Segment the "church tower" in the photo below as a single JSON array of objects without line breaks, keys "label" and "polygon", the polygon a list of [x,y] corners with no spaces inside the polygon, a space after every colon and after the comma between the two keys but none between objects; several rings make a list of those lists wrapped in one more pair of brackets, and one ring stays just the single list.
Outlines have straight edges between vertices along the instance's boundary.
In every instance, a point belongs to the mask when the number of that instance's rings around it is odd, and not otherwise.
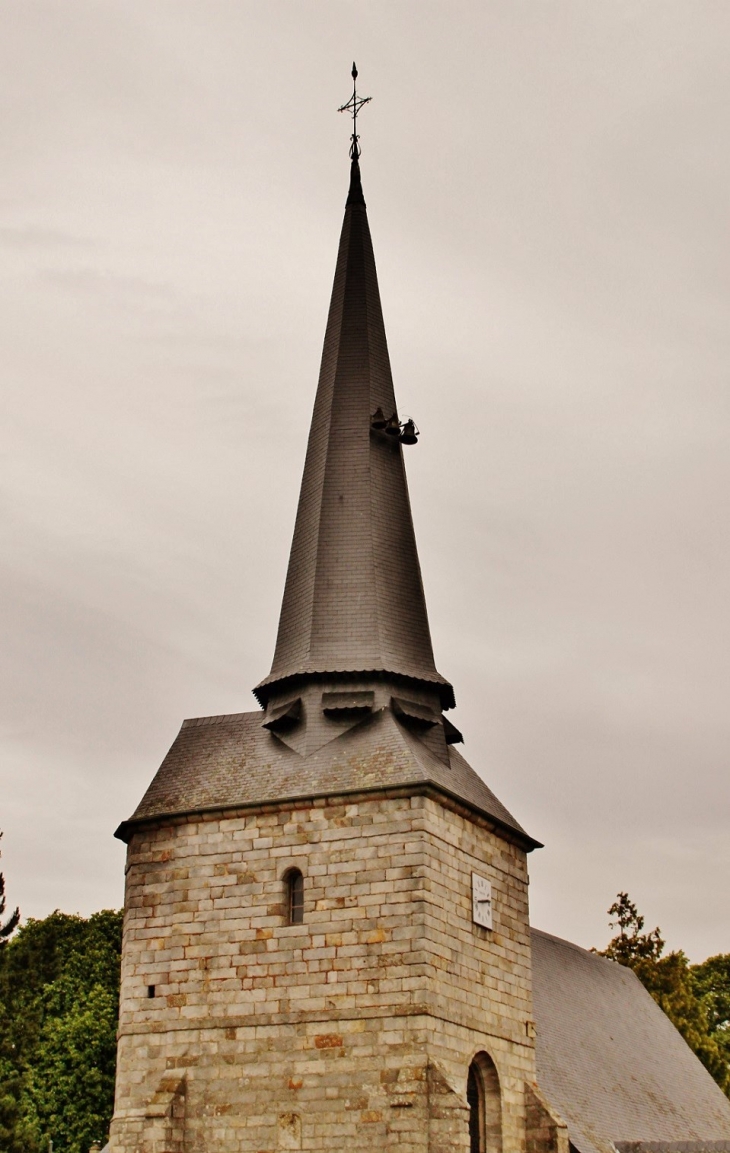
[{"label": "church tower", "polygon": [[117,830],[128,847],[116,1104],[111,1153],[273,1153],[277,1150],[523,1153],[551,1147],[535,1083],[526,855],[536,845],[458,752],[461,735],[444,713],[455,704],[452,686],[435,667],[404,469],[403,448],[418,435],[397,413],[354,131],[350,181],[273,666],[255,690],[259,711],[186,720],[135,814]]}]

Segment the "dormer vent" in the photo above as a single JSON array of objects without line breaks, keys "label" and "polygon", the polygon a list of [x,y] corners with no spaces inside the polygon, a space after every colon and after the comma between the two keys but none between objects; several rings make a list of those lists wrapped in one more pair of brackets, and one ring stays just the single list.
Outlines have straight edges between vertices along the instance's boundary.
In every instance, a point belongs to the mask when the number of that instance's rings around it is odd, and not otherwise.
[{"label": "dormer vent", "polygon": [[420,703],[397,697],[391,697],[391,707],[394,714],[398,719],[410,727],[417,729],[426,729],[435,726],[439,720],[439,714],[429,707]]},{"label": "dormer vent", "polygon": [[326,716],[343,719],[349,716],[363,715],[372,711],[374,704],[374,691],[356,690],[351,691],[323,692],[322,697],[322,707]]},{"label": "dormer vent", "polygon": [[273,707],[268,710],[263,726],[272,732],[282,732],[291,730],[299,721],[301,717],[301,698],[298,697],[287,702]]},{"label": "dormer vent", "polygon": [[447,745],[462,743],[464,739],[462,733],[458,729],[445,715],[442,719],[446,741]]}]

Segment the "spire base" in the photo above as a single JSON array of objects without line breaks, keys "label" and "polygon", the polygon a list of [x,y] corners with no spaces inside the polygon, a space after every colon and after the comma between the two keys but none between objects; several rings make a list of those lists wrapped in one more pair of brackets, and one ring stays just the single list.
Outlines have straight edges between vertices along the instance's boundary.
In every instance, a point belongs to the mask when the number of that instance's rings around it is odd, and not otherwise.
[{"label": "spire base", "polygon": [[379,682],[385,681],[401,686],[437,692],[441,709],[446,710],[455,708],[456,704],[453,686],[438,674],[433,680],[384,669],[356,670],[334,670],[307,671],[290,672],[282,676],[270,675],[258,684],[252,691],[260,706],[266,710],[270,698],[293,691],[311,682],[319,683],[336,679],[346,684],[368,680]]}]

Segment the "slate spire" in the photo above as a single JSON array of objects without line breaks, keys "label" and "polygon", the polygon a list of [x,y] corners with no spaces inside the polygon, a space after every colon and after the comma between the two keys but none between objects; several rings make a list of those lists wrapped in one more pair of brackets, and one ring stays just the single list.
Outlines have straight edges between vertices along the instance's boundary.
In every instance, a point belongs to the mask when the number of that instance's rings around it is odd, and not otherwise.
[{"label": "slate spire", "polygon": [[371,416],[380,408],[386,418],[397,412],[372,247],[358,159],[354,154],[321,365],[273,663],[269,676],[254,690],[262,705],[280,688],[314,678],[371,674],[409,680],[437,689],[444,709],[454,705],[453,689],[435,667],[404,468],[403,449],[398,439],[371,428]]}]

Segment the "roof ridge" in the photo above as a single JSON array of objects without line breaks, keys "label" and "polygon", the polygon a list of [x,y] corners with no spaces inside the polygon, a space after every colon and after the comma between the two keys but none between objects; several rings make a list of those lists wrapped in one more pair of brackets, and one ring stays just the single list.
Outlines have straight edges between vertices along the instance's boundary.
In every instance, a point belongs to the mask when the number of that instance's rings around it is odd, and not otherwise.
[{"label": "roof ridge", "polygon": [[205,725],[210,725],[222,723],[229,720],[235,720],[254,715],[263,715],[262,711],[260,709],[228,714],[221,714],[183,719],[181,728],[195,727]]},{"label": "roof ridge", "polygon": [[566,939],[531,925],[530,928],[531,933],[544,938],[569,947],[577,951],[584,953],[590,953],[590,950]]},{"label": "roof ridge", "polygon": [[569,948],[576,952],[580,953],[591,960],[594,960],[606,963],[612,966],[617,966],[638,980],[638,978],[630,966],[623,965],[609,957],[604,956],[592,948],[586,948],[566,939],[539,929],[530,925],[530,933]]}]

